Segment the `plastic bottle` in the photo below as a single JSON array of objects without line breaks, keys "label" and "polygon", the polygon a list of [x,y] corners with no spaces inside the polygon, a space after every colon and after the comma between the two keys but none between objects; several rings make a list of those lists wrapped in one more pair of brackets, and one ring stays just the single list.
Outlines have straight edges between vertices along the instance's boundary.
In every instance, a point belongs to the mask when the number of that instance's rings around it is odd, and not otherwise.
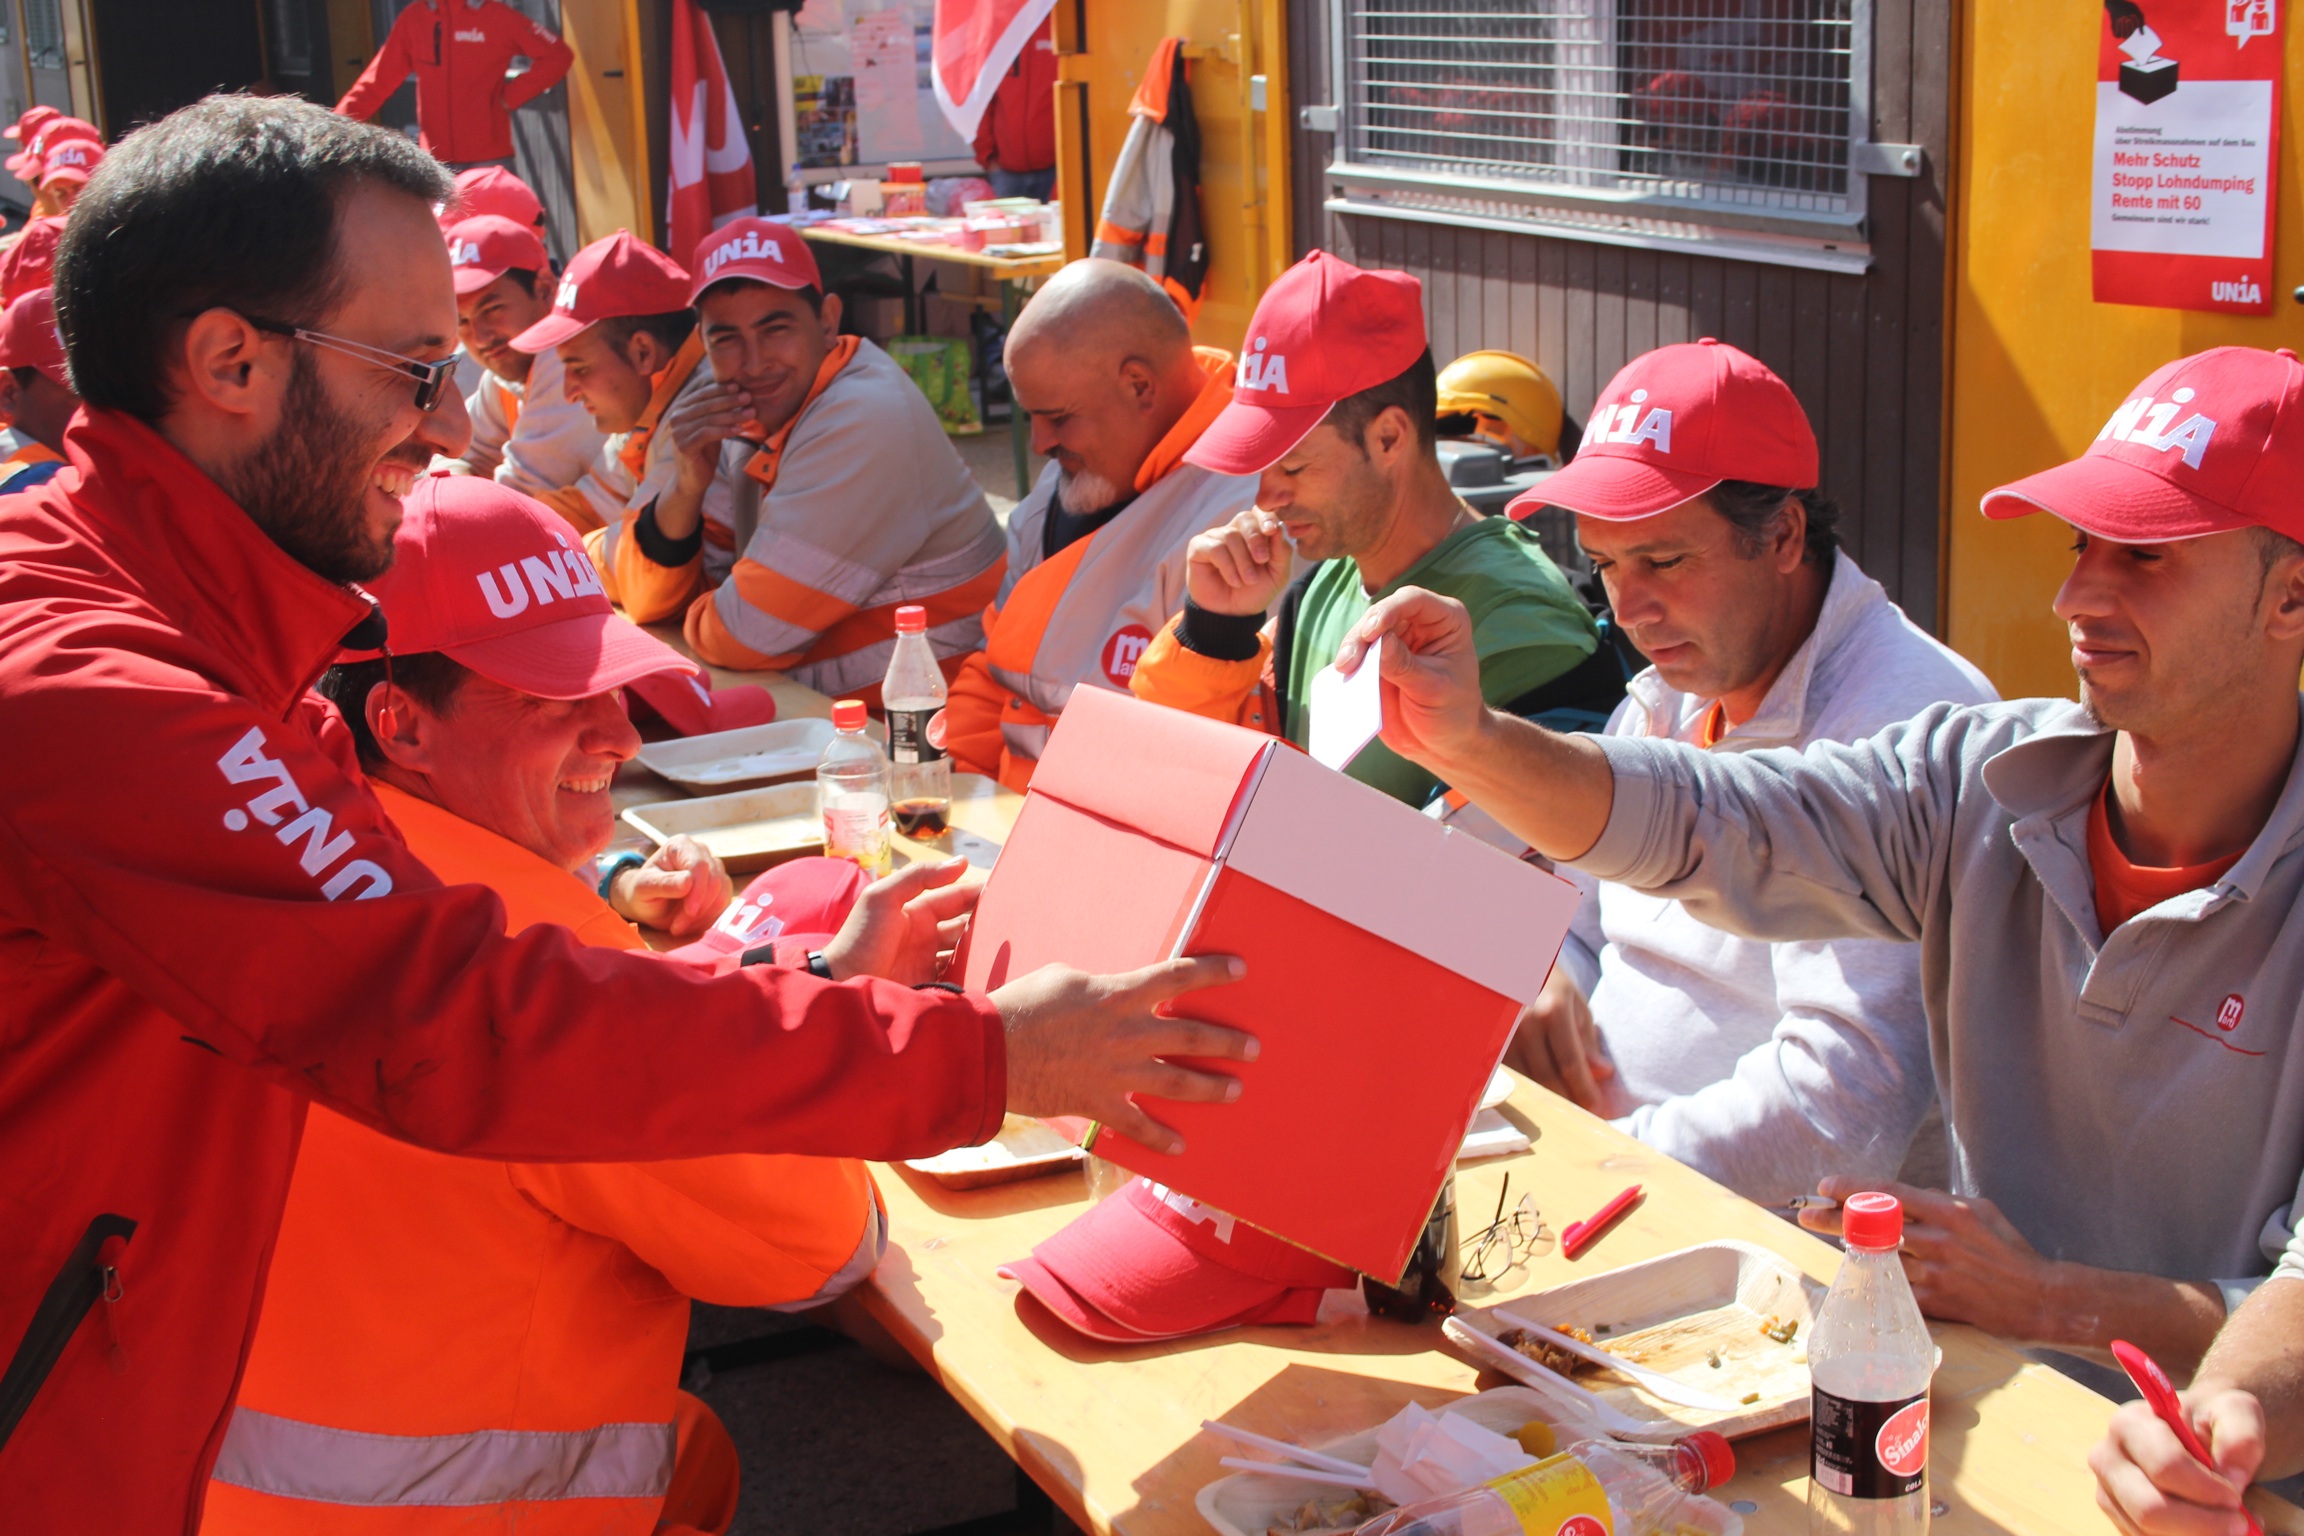
[{"label": "plastic bottle", "polygon": [[896,642],[882,688],[893,768],[891,804],[897,830],[907,837],[934,838],[947,830],[950,809],[950,763],[941,745],[940,717],[947,700],[947,684],[926,636],[926,614],[923,606],[909,605],[896,609]]},{"label": "plastic bottle", "polygon": [[1810,1536],[1924,1536],[1931,1522],[1926,1473],[1929,1431],[1929,1388],[1938,1353],[1910,1291],[1898,1254],[1903,1222],[1900,1202],[1885,1193],[1861,1193],[1843,1202],[1844,1260],[1811,1331],[1808,1353],[1813,1386]]},{"label": "plastic bottle", "polygon": [[1715,1432],[1700,1432],[1670,1444],[1654,1446],[1588,1438],[1534,1465],[1465,1490],[1405,1505],[1360,1526],[1355,1536],[1621,1536],[1652,1536],[1686,1527],[1718,1536],[1741,1536],[1741,1520],[1723,1506],[1709,1506],[1705,1518],[1689,1519],[1688,1501],[1734,1476],[1735,1462],[1729,1443]]},{"label": "plastic bottle", "polygon": [[805,214],[809,208],[809,189],[802,175],[802,167],[795,161],[790,168],[786,184],[788,214]]},{"label": "plastic bottle", "polygon": [[1445,1182],[1406,1269],[1396,1285],[1387,1284],[1370,1275],[1362,1275],[1360,1285],[1363,1298],[1374,1314],[1414,1323],[1436,1323],[1456,1311],[1463,1270],[1452,1176]]},{"label": "plastic bottle", "polygon": [[890,767],[887,757],[865,731],[866,708],[860,700],[840,700],[832,706],[836,736],[826,748],[817,768],[818,804],[823,825],[826,856],[854,861],[873,879],[888,874],[892,866],[889,817]]}]

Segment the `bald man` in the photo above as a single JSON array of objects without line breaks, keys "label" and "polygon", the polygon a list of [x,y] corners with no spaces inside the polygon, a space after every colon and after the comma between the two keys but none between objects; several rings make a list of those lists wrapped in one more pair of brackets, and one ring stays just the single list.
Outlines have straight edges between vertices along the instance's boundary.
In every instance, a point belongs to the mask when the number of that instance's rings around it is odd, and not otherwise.
[{"label": "bald man", "polygon": [[1138,657],[1170,614],[1183,607],[1185,550],[1192,537],[1254,504],[1257,477],[1224,475],[1183,462],[1183,456],[1233,396],[1234,360],[1229,352],[1193,345],[1186,321],[1169,296],[1139,268],[1088,258],[1065,267],[1033,297],[1012,327],[1004,358],[1017,407],[1031,416],[1033,447],[1052,461],[1009,520],[1007,577],[997,600],[984,614],[985,647],[965,660],[952,688],[945,719],[945,745],[957,766],[1024,790],[1051,729],[1074,688],[1083,684],[1126,692]]}]

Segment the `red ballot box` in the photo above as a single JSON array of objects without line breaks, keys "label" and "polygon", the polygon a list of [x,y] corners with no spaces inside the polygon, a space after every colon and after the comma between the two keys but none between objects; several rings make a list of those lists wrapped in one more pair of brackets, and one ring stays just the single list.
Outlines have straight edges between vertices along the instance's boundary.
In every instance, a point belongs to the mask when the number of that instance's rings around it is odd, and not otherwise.
[{"label": "red ballot box", "polygon": [[1055,961],[1097,972],[1128,971],[1176,955],[1231,953],[1247,960],[1246,979],[1180,999],[1177,1012],[1253,1031],[1263,1046],[1256,1062],[1224,1065],[1244,1082],[1242,1099],[1228,1105],[1152,1102],[1146,1106],[1187,1140],[1181,1156],[1159,1154],[1108,1129],[1095,1142],[1096,1153],[1340,1263],[1390,1281],[1404,1269],[1522,1004],[1538,996],[1578,900],[1570,884],[1431,819],[1268,736],[1085,686],[1069,699],[984,893],[970,935],[965,983],[984,991]]}]

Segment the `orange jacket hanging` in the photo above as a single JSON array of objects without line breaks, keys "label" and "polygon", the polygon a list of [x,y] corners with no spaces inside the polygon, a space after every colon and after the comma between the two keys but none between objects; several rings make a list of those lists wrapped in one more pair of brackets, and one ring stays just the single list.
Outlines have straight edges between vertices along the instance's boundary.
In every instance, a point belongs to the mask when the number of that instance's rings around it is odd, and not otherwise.
[{"label": "orange jacket hanging", "polygon": [[[257,1332],[207,1501],[203,1536],[414,1536],[485,1528],[541,1536],[650,1536],[673,1491],[676,1395],[691,1296],[730,1306],[793,1306],[823,1301],[865,1278],[881,1253],[885,1228],[864,1166],[850,1159],[737,1156],[636,1164],[528,1164],[450,1157],[397,1142],[324,1109],[313,1110],[298,1154]],[[641,938],[581,881],[494,833],[386,785],[376,791],[412,852],[445,881],[486,885],[505,902],[508,931],[557,922],[593,945],[637,949]],[[733,1509],[733,1485],[701,1502]],[[702,1489],[677,1489],[691,1507]]]}]

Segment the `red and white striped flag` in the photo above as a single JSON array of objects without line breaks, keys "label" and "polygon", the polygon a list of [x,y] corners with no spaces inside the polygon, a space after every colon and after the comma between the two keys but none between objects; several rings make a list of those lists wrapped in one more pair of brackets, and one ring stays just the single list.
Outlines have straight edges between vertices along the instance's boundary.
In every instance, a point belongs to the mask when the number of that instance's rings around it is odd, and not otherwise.
[{"label": "red and white striped flag", "polygon": [[685,265],[709,232],[735,219],[757,214],[757,187],[750,149],[734,95],[709,17],[690,0],[673,0],[670,66],[669,254]]},{"label": "red and white striped flag", "polygon": [[932,84],[939,108],[963,141],[973,141],[982,118],[1002,80],[1024,47],[1039,33],[1054,8],[1055,0],[937,0],[933,26]]}]

